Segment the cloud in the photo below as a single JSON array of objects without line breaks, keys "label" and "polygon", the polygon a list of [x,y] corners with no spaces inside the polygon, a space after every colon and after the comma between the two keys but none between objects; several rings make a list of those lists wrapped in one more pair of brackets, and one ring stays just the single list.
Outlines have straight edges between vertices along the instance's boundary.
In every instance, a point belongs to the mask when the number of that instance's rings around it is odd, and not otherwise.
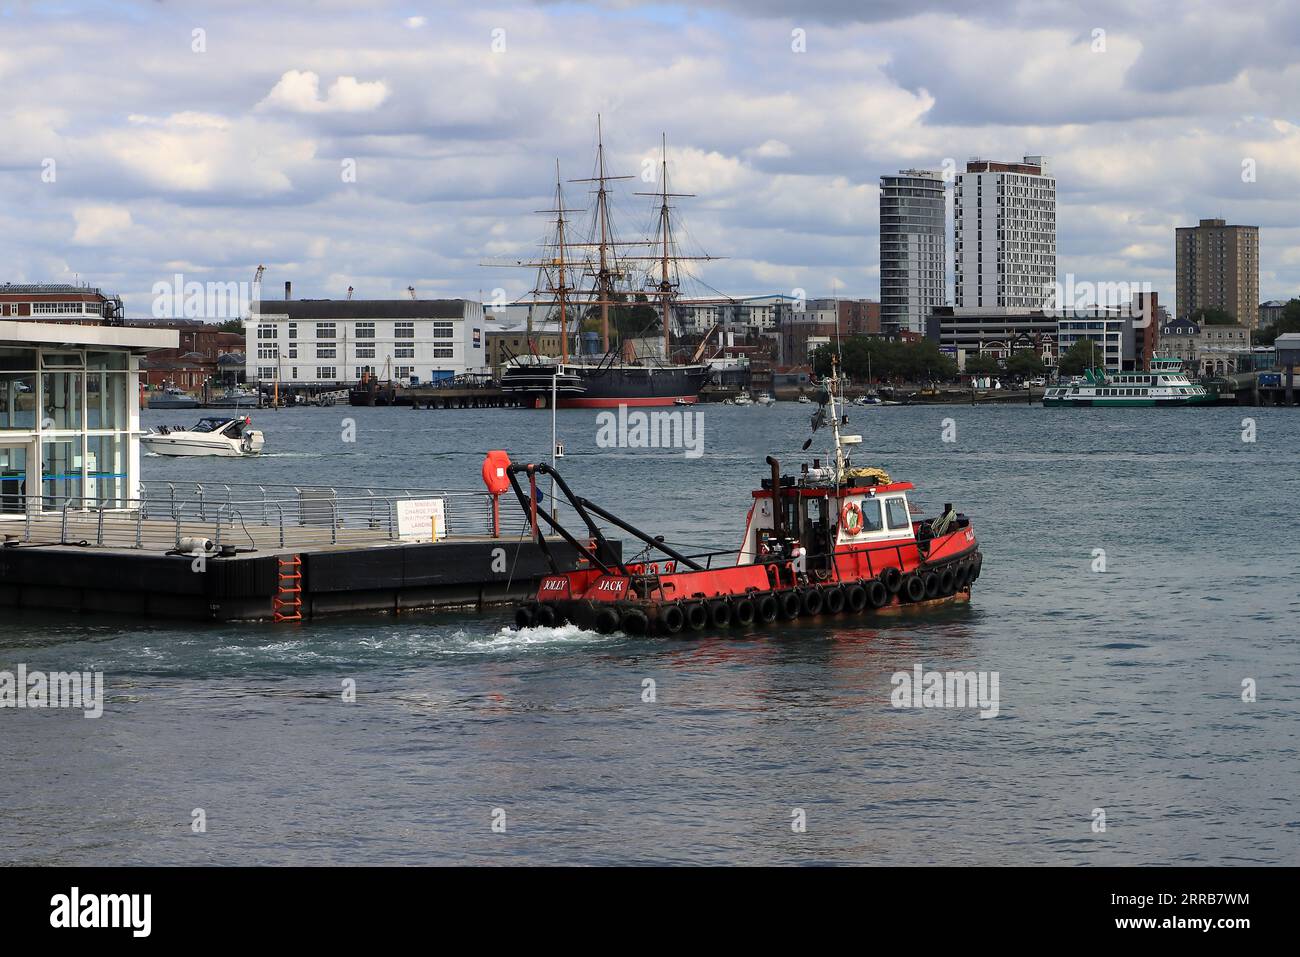
[{"label": "cloud", "polygon": [[383,81],[360,82],[354,76],[339,76],[329,88],[323,100],[320,95],[320,78],[315,72],[290,70],[283,74],[275,86],[259,105],[259,109],[273,110],[278,109],[301,113],[345,113],[368,112],[377,109],[387,98],[390,92]]},{"label": "cloud", "polygon": [[80,206],[74,210],[75,230],[72,239],[73,243],[83,245],[98,245],[119,238],[121,234],[132,226],[132,217],[127,209],[110,205]]}]

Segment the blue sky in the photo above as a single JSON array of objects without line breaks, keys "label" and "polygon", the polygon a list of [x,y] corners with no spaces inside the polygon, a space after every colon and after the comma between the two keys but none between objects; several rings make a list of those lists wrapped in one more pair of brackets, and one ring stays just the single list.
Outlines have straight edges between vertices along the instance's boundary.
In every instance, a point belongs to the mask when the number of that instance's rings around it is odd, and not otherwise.
[{"label": "blue sky", "polygon": [[[247,281],[261,262],[272,285],[292,279],[296,295],[388,297],[414,285],[422,296],[523,293],[529,274],[482,267],[484,260],[528,257],[544,226],[533,211],[549,206],[556,157],[566,178],[589,175],[596,113],[600,112],[614,171],[639,174],[666,132],[674,187],[699,195],[681,209],[692,247],[724,258],[698,269],[707,286],[735,293],[878,294],[877,185],[881,172],[1039,153],[1051,155],[1058,180],[1059,271],[1081,281],[1147,281],[1172,301],[1174,227],[1212,216],[1261,225],[1262,298],[1300,293],[1300,65],[1300,14],[1283,3],[985,3],[977,6],[933,0],[904,4],[817,0],[795,6],[773,0],[716,0],[693,6],[620,3],[449,4],[364,2],[76,2],[0,4],[0,281],[88,280],[124,295],[130,315],[147,315],[159,280]],[[618,205],[619,222],[630,234],[649,219],[643,201],[628,197]]]}]

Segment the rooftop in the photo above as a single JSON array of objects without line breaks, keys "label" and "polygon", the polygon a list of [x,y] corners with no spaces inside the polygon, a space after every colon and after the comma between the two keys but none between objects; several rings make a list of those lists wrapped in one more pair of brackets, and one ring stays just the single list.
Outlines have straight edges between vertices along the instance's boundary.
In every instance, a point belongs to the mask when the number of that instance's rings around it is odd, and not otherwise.
[{"label": "rooftop", "polygon": [[254,315],[269,316],[286,316],[290,319],[342,320],[380,318],[404,319],[435,318],[457,319],[463,317],[467,299],[412,300],[408,299],[373,300],[350,300],[310,299],[306,300],[263,300],[254,304],[252,311]]},{"label": "rooftop", "polygon": [[136,352],[145,352],[157,349],[178,348],[180,336],[174,330],[134,329],[118,326],[110,326],[54,323],[0,319],[0,342],[9,345],[52,345],[70,348],[107,347],[126,348]]}]

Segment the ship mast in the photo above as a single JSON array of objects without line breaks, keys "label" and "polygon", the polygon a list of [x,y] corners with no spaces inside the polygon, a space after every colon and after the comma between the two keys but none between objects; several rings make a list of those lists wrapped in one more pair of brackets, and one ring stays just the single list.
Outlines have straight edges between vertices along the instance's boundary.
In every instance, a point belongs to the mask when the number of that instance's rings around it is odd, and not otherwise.
[{"label": "ship mast", "polygon": [[611,267],[610,247],[616,245],[613,239],[608,210],[608,182],[614,180],[631,179],[631,176],[611,176],[606,173],[601,116],[597,114],[597,149],[596,176],[573,180],[569,182],[596,183],[596,215],[599,235],[596,280],[597,303],[600,308],[602,347],[607,355],[610,349],[609,324],[609,307],[613,301],[615,280],[622,274]]},{"label": "ship mast", "polygon": [[[665,363],[671,361],[671,328],[670,317],[671,303],[676,297],[679,284],[674,273],[677,262],[685,259],[706,261],[713,258],[709,256],[687,257],[676,255],[674,251],[675,243],[672,236],[672,222],[669,203],[669,198],[691,198],[696,194],[672,193],[668,192],[668,171],[666,157],[666,134],[661,135],[660,190],[654,193],[638,193],[634,195],[653,196],[659,200],[658,223],[658,233],[655,243],[660,276],[657,282],[650,283],[647,276],[647,283],[653,290],[651,294],[660,298]],[[670,262],[675,264],[670,272]]]}]

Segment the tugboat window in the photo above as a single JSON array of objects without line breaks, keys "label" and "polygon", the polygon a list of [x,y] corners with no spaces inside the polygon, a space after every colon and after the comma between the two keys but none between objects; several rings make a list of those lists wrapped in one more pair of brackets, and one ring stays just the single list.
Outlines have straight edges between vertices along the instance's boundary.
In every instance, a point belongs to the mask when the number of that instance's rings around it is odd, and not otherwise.
[{"label": "tugboat window", "polygon": [[910,519],[904,499],[900,497],[892,497],[887,500],[886,505],[889,529],[900,529],[910,527]]},{"label": "tugboat window", "polygon": [[863,498],[860,505],[862,520],[862,528],[864,532],[871,532],[880,531],[883,527],[879,500],[873,498],[869,499]]}]

